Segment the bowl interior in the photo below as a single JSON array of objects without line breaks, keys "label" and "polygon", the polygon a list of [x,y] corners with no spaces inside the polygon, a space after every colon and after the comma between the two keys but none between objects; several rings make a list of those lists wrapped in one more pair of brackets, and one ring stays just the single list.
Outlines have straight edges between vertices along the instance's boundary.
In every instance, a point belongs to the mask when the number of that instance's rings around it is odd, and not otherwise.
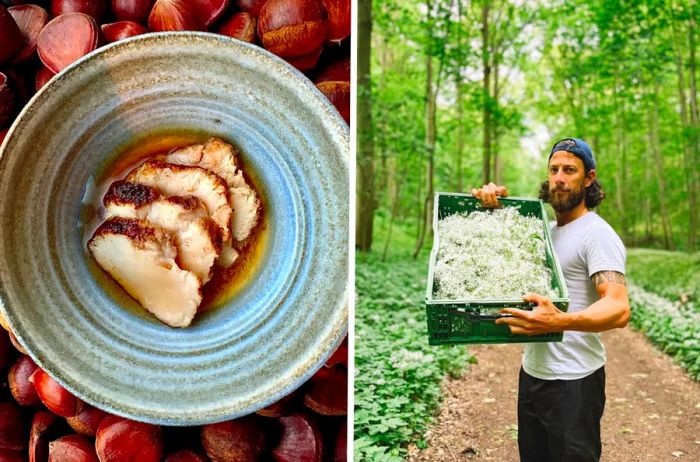
[{"label": "bowl interior", "polygon": [[[69,389],[88,402],[124,416],[154,423],[185,425],[217,421],[247,414],[284,396],[310,376],[339,343],[346,329],[348,260],[349,142],[347,127],[311,83],[284,62],[258,48],[223,37],[200,33],[148,34],[98,50],[64,71],[36,95],[9,131],[0,160],[0,296],[13,329],[38,363]],[[265,199],[266,237],[251,276],[234,296],[218,300],[186,329],[172,329],[154,319],[98,270],[85,251],[86,225],[83,212],[92,195],[95,178],[124,146],[150,133],[193,133],[222,137],[240,148],[245,166],[251,168]]]}]

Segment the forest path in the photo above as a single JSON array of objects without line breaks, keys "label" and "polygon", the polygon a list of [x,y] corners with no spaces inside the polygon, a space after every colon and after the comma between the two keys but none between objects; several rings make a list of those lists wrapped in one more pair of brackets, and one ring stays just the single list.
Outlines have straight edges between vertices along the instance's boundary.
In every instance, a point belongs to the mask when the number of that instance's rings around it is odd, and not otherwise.
[{"label": "forest path", "polygon": [[[700,461],[700,383],[694,382],[665,354],[654,348],[641,333],[625,328],[603,333],[603,341],[607,349],[606,380],[606,405],[602,425],[602,461]],[[469,348],[479,363],[470,366],[461,378],[447,381],[444,386],[444,399],[437,420],[430,428],[427,435],[429,446],[425,451],[411,446],[406,460],[413,462],[436,461],[444,462],[477,461],[518,461],[517,436],[517,381],[523,345],[517,344],[498,344],[494,345],[475,345]]]}]

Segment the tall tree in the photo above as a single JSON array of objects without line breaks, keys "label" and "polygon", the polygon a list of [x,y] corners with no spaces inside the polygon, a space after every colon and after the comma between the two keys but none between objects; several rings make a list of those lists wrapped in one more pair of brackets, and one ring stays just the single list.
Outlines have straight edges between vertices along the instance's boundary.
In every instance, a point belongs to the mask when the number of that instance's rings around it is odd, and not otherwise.
[{"label": "tall tree", "polygon": [[357,39],[358,43],[357,60],[358,89],[356,126],[358,145],[357,153],[356,218],[356,249],[367,252],[371,250],[372,242],[374,213],[376,205],[374,182],[374,148],[371,103],[371,47],[372,25],[372,0],[358,0],[358,30]]}]

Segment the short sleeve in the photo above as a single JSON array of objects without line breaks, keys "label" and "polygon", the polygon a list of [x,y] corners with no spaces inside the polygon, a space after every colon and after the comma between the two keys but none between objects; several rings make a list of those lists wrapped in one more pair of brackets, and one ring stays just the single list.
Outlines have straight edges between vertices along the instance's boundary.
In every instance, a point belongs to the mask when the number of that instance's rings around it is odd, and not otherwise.
[{"label": "short sleeve", "polygon": [[585,240],[583,248],[584,252],[584,257],[587,264],[589,277],[598,272],[603,271],[616,271],[625,274],[626,252],[624,245],[619,237],[611,227],[607,226],[596,226],[586,233]]}]

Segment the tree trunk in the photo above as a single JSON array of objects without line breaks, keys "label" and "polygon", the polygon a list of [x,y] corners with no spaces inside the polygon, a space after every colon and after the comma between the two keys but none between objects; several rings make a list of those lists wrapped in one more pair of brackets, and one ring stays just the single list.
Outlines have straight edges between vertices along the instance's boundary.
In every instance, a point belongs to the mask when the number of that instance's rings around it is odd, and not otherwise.
[{"label": "tree trunk", "polygon": [[483,184],[488,184],[491,180],[491,173],[490,169],[491,161],[491,135],[492,131],[491,120],[492,114],[491,110],[490,91],[491,63],[489,45],[489,20],[490,2],[485,1],[482,6],[482,55],[483,77],[483,83],[482,87],[483,101],[483,161],[482,165],[483,171]]},{"label": "tree trunk", "polygon": [[357,208],[356,223],[356,249],[365,252],[370,252],[372,244],[373,224],[374,211],[376,204],[374,188],[374,156],[373,133],[371,110],[371,67],[372,0],[359,0],[358,5],[357,64],[358,86],[356,134],[358,133],[356,201]]},{"label": "tree trunk", "polygon": [[462,105],[463,95],[463,88],[461,78],[459,67],[455,75],[456,94],[457,116],[457,134],[455,154],[456,183],[455,187],[455,191],[462,192],[464,188],[463,159],[464,143],[464,126],[465,124]]},{"label": "tree trunk", "polygon": [[426,60],[426,105],[425,114],[426,134],[425,145],[428,158],[426,173],[426,194],[424,204],[424,210],[423,223],[421,227],[421,232],[414,251],[413,258],[417,258],[423,245],[429,224],[432,222],[432,205],[434,170],[434,156],[436,136],[435,118],[436,114],[436,92],[433,87],[433,62],[432,57],[429,53]]},{"label": "tree trunk", "polygon": [[462,105],[463,95],[463,90],[461,70],[464,59],[461,29],[462,31],[462,5],[461,0],[457,0],[457,14],[458,20],[457,41],[456,45],[459,53],[459,62],[456,67],[454,73],[454,80],[456,92],[457,126],[457,136],[455,154],[455,160],[456,180],[455,191],[462,192],[464,187],[464,180],[462,168],[464,144],[464,118]]},{"label": "tree trunk", "polygon": [[698,166],[700,163],[700,126],[698,110],[696,75],[695,32],[697,26],[696,19],[694,15],[695,7],[695,1],[690,1],[691,14],[689,16],[688,38],[689,48],[689,69],[690,99],[692,134],[690,154],[686,164],[686,170],[688,187],[689,205],[689,250],[694,251],[697,247],[697,228],[698,224],[697,213],[697,208],[698,202],[697,197],[700,180],[698,176]]},{"label": "tree trunk", "polygon": [[655,164],[655,170],[657,173],[657,178],[659,190],[659,204],[662,222],[662,226],[664,237],[664,247],[668,250],[675,250],[675,248],[666,200],[666,183],[664,169],[664,160],[661,152],[659,130],[659,113],[658,90],[658,83],[654,81],[654,86],[652,98],[652,109],[649,115],[650,119],[650,144]]},{"label": "tree trunk", "polygon": [[[384,244],[384,248],[382,254],[382,261],[385,261],[387,256],[389,247],[391,240],[393,231],[393,227],[395,220],[398,215],[400,202],[400,191],[402,182],[395,182],[393,192],[391,196],[391,213],[388,228],[387,236]],[[398,175],[402,179],[403,178],[407,170],[405,163]]]},{"label": "tree trunk", "polygon": [[615,173],[615,178],[616,188],[615,195],[617,212],[620,218],[623,240],[627,237],[626,220],[626,216],[624,204],[624,192],[625,188],[623,175],[625,164],[623,157],[619,153],[623,153],[624,145],[623,135],[624,129],[622,120],[624,116],[624,108],[620,108],[619,87],[619,75],[617,65],[614,72],[614,87],[613,91],[615,104],[615,135],[617,158],[617,167]]}]

